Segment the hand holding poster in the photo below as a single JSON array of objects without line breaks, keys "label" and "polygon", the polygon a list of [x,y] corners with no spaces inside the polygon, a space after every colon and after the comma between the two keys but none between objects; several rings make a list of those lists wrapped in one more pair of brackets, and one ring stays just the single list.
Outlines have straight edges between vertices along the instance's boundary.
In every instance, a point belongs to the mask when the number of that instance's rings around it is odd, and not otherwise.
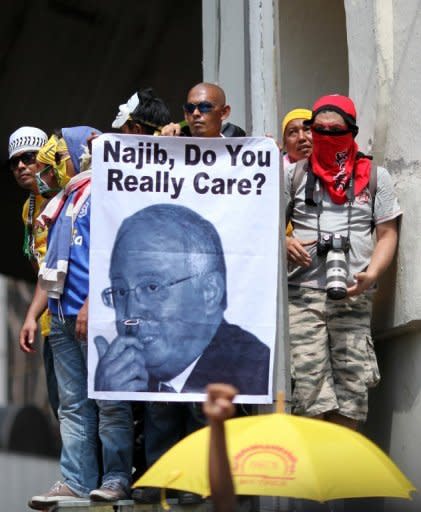
[{"label": "hand holding poster", "polygon": [[267,403],[272,399],[273,352],[275,346],[279,219],[279,151],[274,142],[267,138],[215,139],[147,137],[105,134],[95,141],[93,153],[92,206],[90,264],[89,345],[89,396],[97,398],[189,401],[204,399],[205,386],[211,382],[227,382],[239,388],[238,402]]}]

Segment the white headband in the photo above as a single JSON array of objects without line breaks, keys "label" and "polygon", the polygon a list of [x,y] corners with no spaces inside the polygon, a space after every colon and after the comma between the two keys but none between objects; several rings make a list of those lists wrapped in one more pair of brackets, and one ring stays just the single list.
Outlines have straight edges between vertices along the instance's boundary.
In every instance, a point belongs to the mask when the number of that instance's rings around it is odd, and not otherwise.
[{"label": "white headband", "polygon": [[127,103],[119,106],[119,112],[116,117],[112,124],[112,128],[121,128],[128,120],[130,116],[136,109],[139,104],[139,98],[137,92],[131,96]]}]

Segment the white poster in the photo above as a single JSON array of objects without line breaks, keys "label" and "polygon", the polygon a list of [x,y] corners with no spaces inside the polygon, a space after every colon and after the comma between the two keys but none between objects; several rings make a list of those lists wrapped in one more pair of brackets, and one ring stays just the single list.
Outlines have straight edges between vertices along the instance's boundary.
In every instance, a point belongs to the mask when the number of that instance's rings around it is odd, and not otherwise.
[{"label": "white poster", "polygon": [[161,137],[103,134],[93,143],[93,162],[90,263],[88,387],[90,397],[104,399],[181,401],[199,401],[204,399],[206,385],[211,382],[229,382],[239,389],[238,403],[272,403],[272,380],[276,325],[279,239],[279,150],[273,140],[268,138],[221,138]]}]

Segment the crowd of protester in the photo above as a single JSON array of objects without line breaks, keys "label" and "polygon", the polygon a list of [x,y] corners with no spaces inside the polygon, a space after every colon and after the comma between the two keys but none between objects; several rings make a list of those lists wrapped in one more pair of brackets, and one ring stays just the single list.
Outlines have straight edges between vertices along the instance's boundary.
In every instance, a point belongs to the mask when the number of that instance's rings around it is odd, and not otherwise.
[{"label": "crowd of protester", "polygon": [[[28,503],[32,508],[41,510],[58,502],[81,498],[109,502],[131,497],[139,503],[160,503],[160,489],[151,487],[132,489],[134,480],[180,439],[207,424],[211,424],[213,449],[210,458],[210,476],[217,510],[232,510],[235,504],[227,459],[224,455],[223,421],[234,414],[255,413],[251,406],[235,413],[232,402],[237,390],[232,387],[214,383],[208,389],[208,398],[204,405],[192,402],[132,402],[89,399],[87,391],[87,352],[91,186],[91,142],[102,132],[91,126],[64,127],[49,135],[38,127],[22,126],[9,136],[9,163],[18,185],[30,193],[21,213],[24,225],[24,251],[38,276],[35,292],[22,327],[19,341],[21,349],[28,354],[35,351],[36,332],[41,329],[47,386],[51,406],[59,421],[62,446],[60,464],[62,479],[44,493],[32,497]],[[397,220],[401,213],[388,171],[373,166],[370,157],[360,152],[355,141],[358,130],[355,106],[349,97],[338,95],[328,95],[318,99],[311,109],[299,107],[287,113],[280,124],[282,140],[279,144],[282,154],[287,210],[286,250],[288,267],[292,391],[292,412],[342,424],[355,429],[366,419],[368,388],[377,384],[379,377],[370,330],[371,299],[377,280],[391,262],[397,245]],[[245,131],[227,121],[230,111],[223,89],[216,84],[200,83],[189,89],[184,107],[185,123],[172,123],[166,103],[150,88],[137,91],[121,106],[111,128],[125,134],[198,137],[245,136]],[[328,293],[327,255],[336,251],[344,253],[346,265],[352,269],[343,280],[344,290],[341,298]],[[175,491],[168,496],[177,498],[179,504],[201,503],[203,497],[187,492]],[[374,228],[377,241],[371,240]]]}]

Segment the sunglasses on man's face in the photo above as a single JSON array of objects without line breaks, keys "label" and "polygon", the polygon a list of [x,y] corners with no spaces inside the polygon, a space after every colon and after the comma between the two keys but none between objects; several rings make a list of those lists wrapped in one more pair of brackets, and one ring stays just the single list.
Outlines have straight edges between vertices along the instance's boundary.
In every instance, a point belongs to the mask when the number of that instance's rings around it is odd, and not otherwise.
[{"label": "sunglasses on man's face", "polygon": [[11,169],[16,169],[18,166],[20,161],[21,162],[27,166],[36,162],[36,158],[37,152],[35,151],[27,151],[18,156],[13,156],[15,157],[10,158],[9,162]]},{"label": "sunglasses on man's face", "polygon": [[215,108],[215,105],[210,102],[206,101],[201,101],[203,102],[195,103],[186,103],[183,105],[183,109],[186,113],[193,114],[197,107],[200,113],[207,113],[211,111]]}]

